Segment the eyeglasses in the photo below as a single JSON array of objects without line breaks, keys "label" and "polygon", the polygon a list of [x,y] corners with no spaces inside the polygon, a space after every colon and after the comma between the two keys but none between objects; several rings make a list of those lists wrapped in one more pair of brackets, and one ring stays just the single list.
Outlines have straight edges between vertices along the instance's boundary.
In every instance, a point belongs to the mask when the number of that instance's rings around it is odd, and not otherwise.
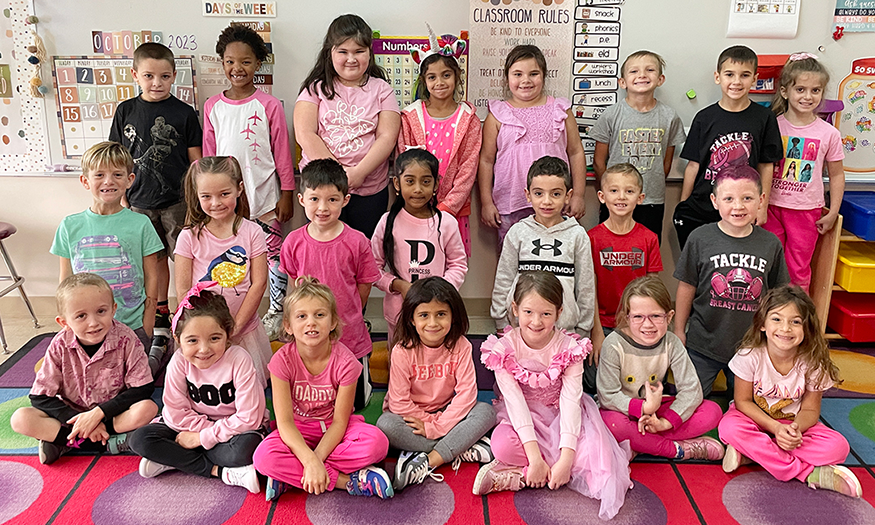
[{"label": "eyeglasses", "polygon": [[628,321],[633,325],[638,325],[643,324],[645,320],[650,320],[653,324],[657,325],[661,325],[666,323],[668,318],[668,314],[661,314],[641,315],[635,314],[637,315],[627,315]]}]

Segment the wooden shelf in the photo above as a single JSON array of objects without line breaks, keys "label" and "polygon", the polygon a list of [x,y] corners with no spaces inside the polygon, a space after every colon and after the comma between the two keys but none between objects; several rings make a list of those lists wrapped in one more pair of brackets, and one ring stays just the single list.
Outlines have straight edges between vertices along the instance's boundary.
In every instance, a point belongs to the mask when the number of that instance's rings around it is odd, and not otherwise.
[{"label": "wooden shelf", "polygon": [[843,229],[839,238],[840,242],[867,242],[866,240],[859,237],[848,231]]}]

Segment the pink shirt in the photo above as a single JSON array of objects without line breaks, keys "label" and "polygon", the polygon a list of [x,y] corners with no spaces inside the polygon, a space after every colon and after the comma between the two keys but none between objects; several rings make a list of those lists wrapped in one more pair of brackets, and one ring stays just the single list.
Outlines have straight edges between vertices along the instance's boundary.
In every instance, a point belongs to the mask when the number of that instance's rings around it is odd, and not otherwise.
[{"label": "pink shirt", "polygon": [[272,375],[289,383],[291,392],[295,419],[301,421],[327,421],[333,419],[338,387],[355,384],[362,370],[362,365],[344,344],[337,342],[332,345],[328,364],[322,372],[316,375],[310,374],[303,362],[296,348],[295,343],[291,342],[279,349],[271,360],[268,367]]},{"label": "pink shirt", "polygon": [[176,431],[199,432],[202,447],[209,450],[219,443],[226,442],[236,435],[261,428],[270,419],[266,408],[264,391],[259,382],[250,356],[242,347],[233,345],[210,367],[202,370],[194,366],[185,358],[180,350],[176,351],[167,365],[163,396],[164,407],[162,413],[163,422]]},{"label": "pink shirt", "polygon": [[372,352],[372,343],[363,319],[361,298],[357,288],[357,284],[372,284],[380,277],[368,239],[360,232],[345,225],[343,231],[335,239],[323,242],[314,239],[309,235],[306,225],[288,234],[284,241],[280,254],[280,270],[287,274],[291,283],[297,277],[307,275],[313,276],[330,288],[336,297],[339,315],[343,323],[340,341],[350,349],[358,359]]},{"label": "pink shirt", "polygon": [[844,153],[839,132],[836,128],[819,118],[807,126],[798,127],[788,122],[784,115],[780,115],[777,119],[782,138],[784,150],[784,157],[776,166],[769,203],[781,207],[799,210],[820,209],[824,204],[823,170],[825,162],[840,161],[844,159]]},{"label": "pink shirt", "polygon": [[389,411],[398,415],[415,417],[423,421],[427,438],[433,440],[444,436],[467,415],[477,402],[476,376],[472,355],[472,346],[466,338],[462,336],[450,352],[445,347],[433,348],[421,345],[411,350],[395,344],[392,354],[388,391],[386,398]]},{"label": "pink shirt", "polygon": [[[297,100],[309,102],[318,105],[318,124],[317,133],[334,156],[344,167],[353,167],[360,163],[375,142],[379,116],[382,111],[400,112],[394,92],[387,82],[377,78],[369,78],[363,86],[355,87],[344,86],[340,81],[334,83],[335,95],[331,101],[324,95],[318,85],[311,86],[300,93]],[[350,193],[365,196],[372,195],[383,189],[388,184],[388,156],[364,180],[358,188],[350,190]],[[302,169],[312,160],[303,154],[298,168]]]},{"label": "pink shirt", "polygon": [[[267,252],[263,231],[253,222],[243,219],[240,225],[237,234],[226,239],[219,239],[206,228],[202,229],[199,237],[192,229],[184,229],[179,235],[174,253],[192,260],[191,278],[192,282],[188,284],[190,288],[198,282],[214,280],[219,284],[209,289],[222,295],[226,300],[233,316],[237,314],[251,285],[250,274],[251,260]],[[254,329],[259,321],[257,314],[255,314],[237,334],[245,334]]]},{"label": "pink shirt", "polygon": [[461,109],[461,104],[452,115],[440,119],[432,117],[426,110],[423,113],[427,138],[426,149],[432,153],[439,160],[439,178],[442,179],[445,175],[450,158],[455,139],[457,115]]},{"label": "pink shirt", "polygon": [[83,412],[91,409],[114,398],[127,389],[143,386],[153,381],[146,354],[139,339],[132,330],[114,319],[103,343],[94,356],[89,359],[72,330],[65,328],[54,336],[46,352],[42,367],[38,370],[30,394],[59,397],[73,409]]}]

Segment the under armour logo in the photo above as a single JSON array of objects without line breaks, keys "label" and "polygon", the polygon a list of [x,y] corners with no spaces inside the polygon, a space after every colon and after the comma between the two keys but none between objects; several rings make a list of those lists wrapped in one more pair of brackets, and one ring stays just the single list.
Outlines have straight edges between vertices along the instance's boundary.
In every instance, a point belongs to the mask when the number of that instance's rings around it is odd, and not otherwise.
[{"label": "under armour logo", "polygon": [[531,242],[535,247],[531,252],[536,256],[540,256],[541,249],[548,249],[553,251],[553,256],[556,257],[563,255],[559,248],[563,243],[559,240],[555,240],[552,245],[548,244],[542,244],[541,239],[536,239]]},{"label": "under armour logo", "polygon": [[674,224],[678,226],[683,226],[683,220],[681,219],[674,219]]}]

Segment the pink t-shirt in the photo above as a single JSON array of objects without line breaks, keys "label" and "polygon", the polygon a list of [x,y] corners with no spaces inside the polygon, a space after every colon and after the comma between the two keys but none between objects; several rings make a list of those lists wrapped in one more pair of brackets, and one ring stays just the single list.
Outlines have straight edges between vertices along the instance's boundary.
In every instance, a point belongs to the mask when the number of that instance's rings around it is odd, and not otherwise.
[{"label": "pink t-shirt", "polygon": [[823,170],[825,162],[839,161],[845,159],[839,131],[834,127],[819,118],[807,126],[798,127],[788,122],[784,115],[780,115],[777,119],[782,138],[784,150],[784,158],[776,165],[769,204],[791,209],[802,210],[820,209],[824,204]]},{"label": "pink t-shirt", "polygon": [[[209,289],[220,294],[226,299],[232,315],[236,315],[240,308],[250,287],[250,261],[266,252],[266,242],[261,228],[253,222],[243,219],[240,224],[237,234],[226,239],[219,239],[204,227],[199,236],[192,229],[184,229],[179,235],[174,253],[192,260],[191,281],[189,288],[201,281],[215,281],[219,284]],[[238,335],[246,334],[255,328],[259,319],[255,313],[247,324],[239,331]]]},{"label": "pink t-shirt", "polygon": [[427,139],[426,148],[439,160],[439,177],[443,178],[446,172],[450,159],[455,138],[457,115],[461,108],[460,104],[454,113],[448,117],[440,118],[435,118],[430,115],[427,110],[423,111],[424,122]]},{"label": "pink t-shirt", "polygon": [[[335,95],[333,99],[327,99],[317,85],[305,89],[298,95],[297,102],[305,101],[318,105],[318,126],[317,133],[334,156],[345,167],[356,166],[362,161],[376,140],[379,112],[386,111],[401,113],[394,92],[387,82],[377,78],[369,78],[362,87],[348,87],[338,81],[334,83]],[[351,189],[350,193],[363,196],[373,195],[383,189],[388,184],[388,156],[371,174],[367,175],[361,185],[355,189]],[[312,160],[303,153],[299,168],[302,169]]]},{"label": "pink t-shirt", "polygon": [[270,361],[268,368],[272,375],[289,383],[294,409],[295,420],[306,421],[326,421],[333,419],[338,387],[355,384],[362,370],[362,365],[345,345],[339,342],[334,343],[331,348],[331,355],[325,369],[317,375],[310,374],[298,353],[295,343],[291,342],[279,349]]},{"label": "pink t-shirt", "polygon": [[361,299],[357,288],[357,284],[372,284],[380,277],[368,239],[360,232],[345,225],[343,231],[333,240],[324,242],[313,239],[309,234],[306,225],[288,234],[283,244],[280,254],[280,270],[287,274],[291,283],[299,276],[310,275],[327,285],[335,295],[339,315],[343,323],[340,341],[350,349],[358,359],[371,352],[372,344],[363,319]]}]

